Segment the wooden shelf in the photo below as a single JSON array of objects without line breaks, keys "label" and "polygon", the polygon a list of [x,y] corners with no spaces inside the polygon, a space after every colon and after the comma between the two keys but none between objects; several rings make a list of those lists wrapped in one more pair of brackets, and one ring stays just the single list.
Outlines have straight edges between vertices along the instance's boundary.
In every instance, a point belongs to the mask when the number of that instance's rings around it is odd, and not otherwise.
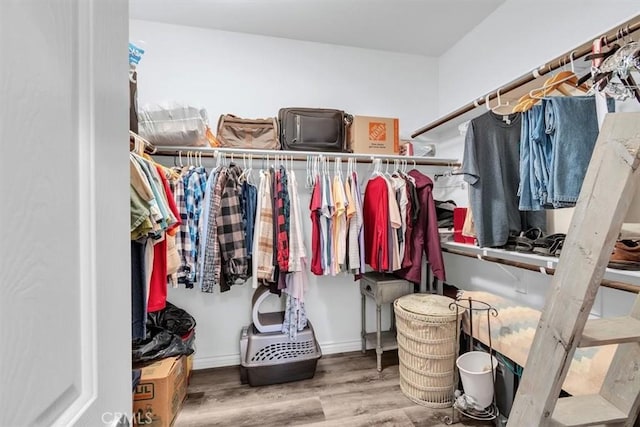
[{"label": "wooden shelf", "polygon": [[587,426],[617,423],[623,422],[627,420],[627,415],[617,408],[611,403],[599,395],[585,395],[579,396],[567,397],[558,399],[552,418],[557,425],[570,426]]},{"label": "wooden shelf", "polygon": [[634,318],[630,316],[621,316],[623,317],[592,319],[588,320],[585,327],[578,347],[587,347],[621,343],[640,342],[640,320]]},{"label": "wooden shelf", "polygon": [[[538,270],[543,273],[552,275],[559,262],[559,258],[555,257],[549,257],[533,254],[493,248],[484,248],[468,244],[464,244],[455,242],[442,242],[441,246],[444,252],[448,252],[455,255],[463,255],[473,257],[490,262],[497,262],[494,260],[503,260],[521,264],[532,267],[527,269],[534,270]],[[604,280],[610,282],[631,285],[624,290],[636,293],[640,291],[640,271],[636,271],[620,270],[607,268],[604,276]],[[623,287],[617,286],[608,286],[621,289]]]}]

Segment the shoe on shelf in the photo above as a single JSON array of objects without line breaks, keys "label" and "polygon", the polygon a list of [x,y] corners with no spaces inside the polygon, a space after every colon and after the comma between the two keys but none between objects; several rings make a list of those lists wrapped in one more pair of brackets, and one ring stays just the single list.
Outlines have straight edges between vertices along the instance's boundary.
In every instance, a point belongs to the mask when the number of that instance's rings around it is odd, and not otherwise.
[{"label": "shoe on shelf", "polygon": [[534,242],[543,237],[543,231],[539,228],[533,228],[521,232],[519,236],[515,238],[516,245],[515,250],[518,252],[528,253],[532,253],[534,249]]},{"label": "shoe on shelf", "polygon": [[533,242],[533,253],[544,256],[559,257],[567,234],[561,233],[557,233],[555,234],[549,235],[538,239]]},{"label": "shoe on shelf", "polygon": [[609,268],[628,270],[640,270],[640,241],[632,240],[618,240],[615,245],[608,265]]}]

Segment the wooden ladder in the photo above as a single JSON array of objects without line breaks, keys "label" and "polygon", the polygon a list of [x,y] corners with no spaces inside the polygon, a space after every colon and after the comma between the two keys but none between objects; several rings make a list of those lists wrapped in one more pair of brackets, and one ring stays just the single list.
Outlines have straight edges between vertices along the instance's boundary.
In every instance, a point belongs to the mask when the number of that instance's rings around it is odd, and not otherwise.
[{"label": "wooden ladder", "polygon": [[[640,113],[618,113],[608,115],[600,132],[575,210],[562,252],[538,326],[509,418],[508,426],[521,427],[554,425],[577,426],[605,425],[632,426],[638,414],[640,403],[640,295],[628,316],[593,320],[588,319],[612,250],[634,194],[640,172]],[[618,346],[599,394],[558,398],[576,348],[614,344]]]}]

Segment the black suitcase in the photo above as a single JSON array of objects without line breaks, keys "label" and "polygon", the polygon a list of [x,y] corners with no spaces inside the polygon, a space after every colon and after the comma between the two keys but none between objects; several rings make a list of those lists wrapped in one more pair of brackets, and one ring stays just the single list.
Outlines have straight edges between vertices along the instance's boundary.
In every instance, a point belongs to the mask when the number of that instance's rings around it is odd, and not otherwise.
[{"label": "black suitcase", "polygon": [[341,110],[312,108],[281,108],[278,113],[281,146],[281,150],[307,151],[330,152],[347,152],[347,131],[354,117]]}]

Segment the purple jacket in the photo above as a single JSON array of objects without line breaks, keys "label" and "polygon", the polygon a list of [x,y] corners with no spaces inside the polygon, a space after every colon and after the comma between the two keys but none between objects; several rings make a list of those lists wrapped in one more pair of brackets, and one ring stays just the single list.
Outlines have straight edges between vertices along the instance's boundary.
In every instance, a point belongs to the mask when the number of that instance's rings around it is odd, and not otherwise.
[{"label": "purple jacket", "polygon": [[434,276],[443,281],[445,280],[445,273],[440,241],[436,212],[432,193],[433,183],[431,179],[414,169],[407,173],[415,180],[420,209],[417,221],[413,228],[412,235],[407,243],[412,245],[411,252],[411,266],[394,272],[399,277],[415,283],[421,283],[422,256],[424,251]]}]

